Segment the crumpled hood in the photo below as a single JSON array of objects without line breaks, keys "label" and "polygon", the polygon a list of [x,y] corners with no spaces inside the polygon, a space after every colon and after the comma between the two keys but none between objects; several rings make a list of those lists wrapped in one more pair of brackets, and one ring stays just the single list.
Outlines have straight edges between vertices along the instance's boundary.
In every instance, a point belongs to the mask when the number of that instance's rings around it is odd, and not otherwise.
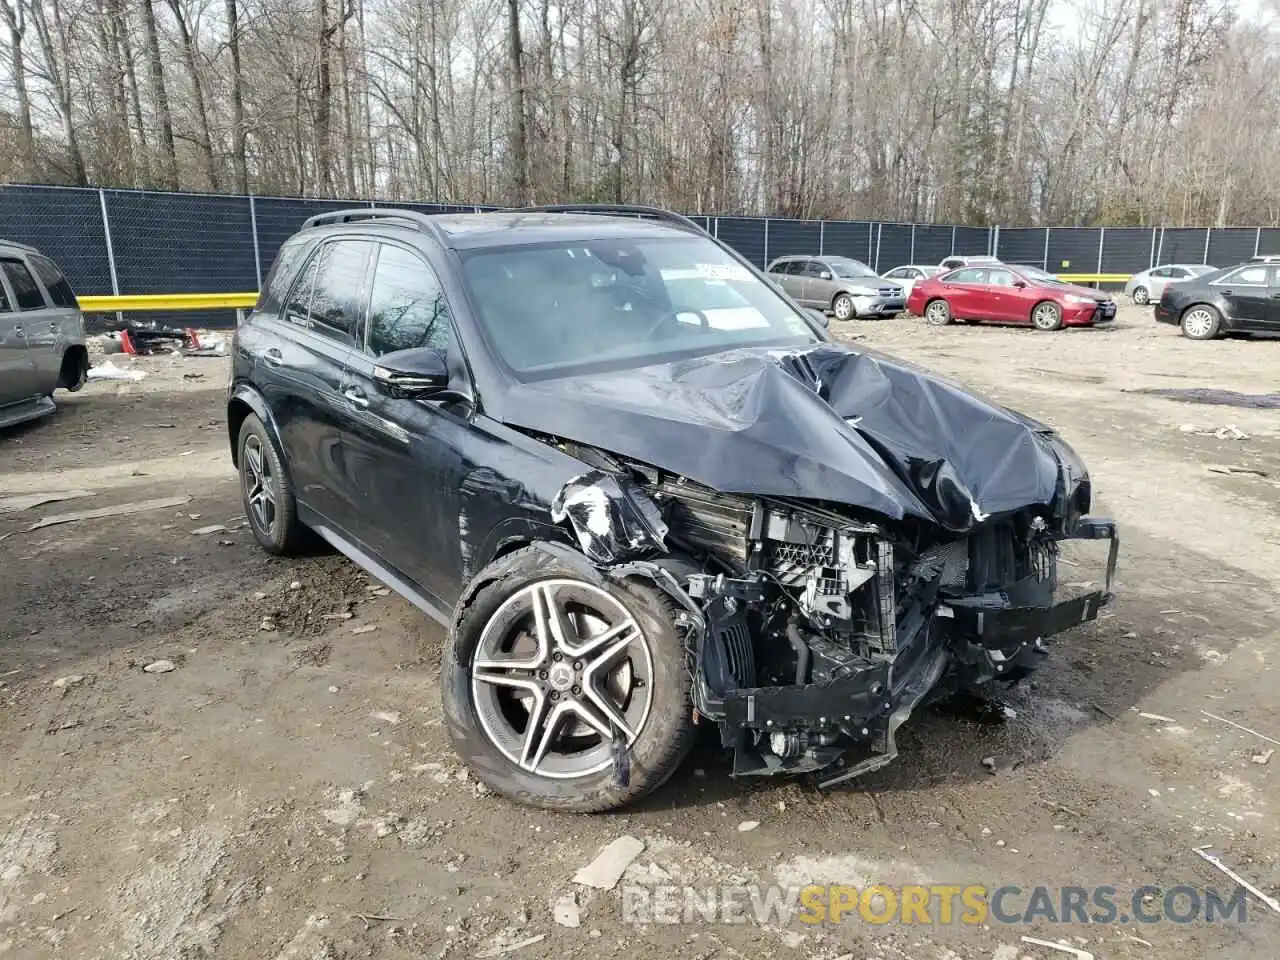
[{"label": "crumpled hood", "polygon": [[512,389],[504,405],[508,424],[576,441],[657,466],[725,493],[823,500],[850,504],[895,519],[913,515],[961,532],[985,517],[1031,505],[1053,503],[1062,477],[1069,493],[1087,476],[1078,458],[1049,428],[902,361],[833,342],[800,351],[745,349],[640,368],[521,384]]}]

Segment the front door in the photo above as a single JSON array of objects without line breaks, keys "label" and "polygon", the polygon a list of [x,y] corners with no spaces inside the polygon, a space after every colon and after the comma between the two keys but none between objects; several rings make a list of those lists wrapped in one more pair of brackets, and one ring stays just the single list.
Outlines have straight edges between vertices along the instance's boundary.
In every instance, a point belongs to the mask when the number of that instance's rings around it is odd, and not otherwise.
[{"label": "front door", "polygon": [[806,305],[828,308],[834,296],[834,280],[833,275],[828,267],[819,260],[805,260],[803,268],[803,282],[802,293],[803,301]]},{"label": "front door", "polygon": [[[1029,315],[1032,304],[1031,299],[1022,297],[1025,287],[1014,286],[1019,280],[1010,270],[989,267],[986,271],[985,298],[991,319],[1007,322],[1024,321]],[[1024,298],[1029,301],[1024,305]]]},{"label": "front door", "polygon": [[275,419],[298,501],[329,524],[345,530],[351,519],[350,493],[341,486],[342,476],[339,441],[350,403],[341,393],[345,363],[355,344],[354,336],[364,300],[367,269],[373,241],[335,238],[319,245],[288,296],[282,319],[274,322],[276,341],[264,355],[260,382]]},{"label": "front door", "polygon": [[382,560],[413,581],[431,598],[447,608],[459,591],[463,565],[462,548],[468,520],[460,505],[467,468],[459,451],[467,446],[469,404],[459,402],[459,394],[445,394],[436,399],[407,399],[388,396],[372,378],[378,357],[397,350],[422,347],[434,348],[444,356],[458,383],[465,384],[465,370],[447,301],[437,275],[417,252],[385,241],[379,247],[371,281],[368,314],[360,344],[349,357],[342,391],[350,403],[342,439],[343,486],[353,493],[352,511],[359,517],[359,535]]}]

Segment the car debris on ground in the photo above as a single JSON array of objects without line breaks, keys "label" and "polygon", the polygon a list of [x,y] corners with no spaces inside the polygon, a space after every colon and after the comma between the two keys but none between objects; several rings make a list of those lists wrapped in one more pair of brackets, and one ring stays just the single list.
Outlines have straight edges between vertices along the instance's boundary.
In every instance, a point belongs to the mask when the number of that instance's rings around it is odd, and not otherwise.
[{"label": "car debris on ground", "polygon": [[605,846],[591,862],[578,870],[573,877],[573,883],[605,891],[612,890],[617,884],[628,867],[638,858],[645,848],[644,842],[630,835],[624,835],[615,839]]}]

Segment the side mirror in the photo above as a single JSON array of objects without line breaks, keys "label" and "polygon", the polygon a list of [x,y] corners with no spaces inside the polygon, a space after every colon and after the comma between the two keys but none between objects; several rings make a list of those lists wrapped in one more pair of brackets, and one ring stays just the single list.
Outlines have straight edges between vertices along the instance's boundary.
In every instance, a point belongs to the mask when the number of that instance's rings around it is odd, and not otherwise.
[{"label": "side mirror", "polygon": [[373,379],[381,391],[396,399],[413,399],[429,397],[446,389],[449,383],[449,374],[445,359],[438,351],[428,348],[411,348],[386,354],[378,359],[373,370]]},{"label": "side mirror", "polygon": [[830,320],[824,310],[817,308],[806,308],[817,320],[823,328],[829,328]]},{"label": "side mirror", "polygon": [[1017,288],[1025,288],[1027,285],[1025,281],[1018,279],[1014,279],[1013,286]]},{"label": "side mirror", "polygon": [[827,280],[832,280],[832,274],[830,271],[822,270],[819,275],[820,279]]}]

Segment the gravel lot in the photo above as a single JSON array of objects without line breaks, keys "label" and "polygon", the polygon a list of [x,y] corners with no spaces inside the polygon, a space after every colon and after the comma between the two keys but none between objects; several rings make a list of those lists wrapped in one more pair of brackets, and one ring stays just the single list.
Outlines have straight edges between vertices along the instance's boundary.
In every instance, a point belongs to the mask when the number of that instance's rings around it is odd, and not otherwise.
[{"label": "gravel lot", "polygon": [[[1280,341],[1190,342],[1127,306],[1113,329],[1046,334],[990,327],[929,328],[913,318],[841,326],[862,343],[926,365],[1060,427],[1091,465],[1101,512],[1119,520],[1123,539],[1117,601],[1101,621],[1065,634],[1034,683],[1011,694],[1016,717],[996,725],[938,710],[915,716],[902,733],[903,757],[881,773],[826,793],[801,780],[734,783],[713,744],[702,746],[679,777],[637,810],[584,818],[529,811],[484,794],[454,760],[440,722],[436,678],[442,633],[336,555],[281,562],[262,555],[244,526],[222,420],[225,359],[112,358],[149,372],[141,383],[96,382],[60,402],[59,415],[0,436],[0,498],[75,489],[92,495],[0,515],[0,662],[0,956],[28,958],[442,958],[508,955],[524,960],[553,957],[1044,958],[1069,956],[1020,942],[1021,935],[1069,941],[1101,958],[1280,957],[1280,918],[1252,899],[1246,925],[1173,924],[884,927],[733,924],[629,925],[620,922],[619,894],[574,886],[571,876],[611,839],[630,834],[646,844],[627,879],[708,885],[733,882],[1069,884],[1233,886],[1192,851],[1210,843],[1226,863],[1269,893],[1280,887],[1280,824],[1272,807],[1280,758],[1261,764],[1268,742],[1203,714],[1207,710],[1280,740],[1275,599],[1280,573],[1280,411],[1181,402],[1140,390],[1207,387],[1261,394],[1275,391]],[[185,495],[185,504],[28,530],[41,516]],[[1079,552],[1063,576],[1098,577],[1103,555]],[[574,894],[579,927],[557,924],[552,905]],[[159,659],[175,669],[146,672]]]}]

